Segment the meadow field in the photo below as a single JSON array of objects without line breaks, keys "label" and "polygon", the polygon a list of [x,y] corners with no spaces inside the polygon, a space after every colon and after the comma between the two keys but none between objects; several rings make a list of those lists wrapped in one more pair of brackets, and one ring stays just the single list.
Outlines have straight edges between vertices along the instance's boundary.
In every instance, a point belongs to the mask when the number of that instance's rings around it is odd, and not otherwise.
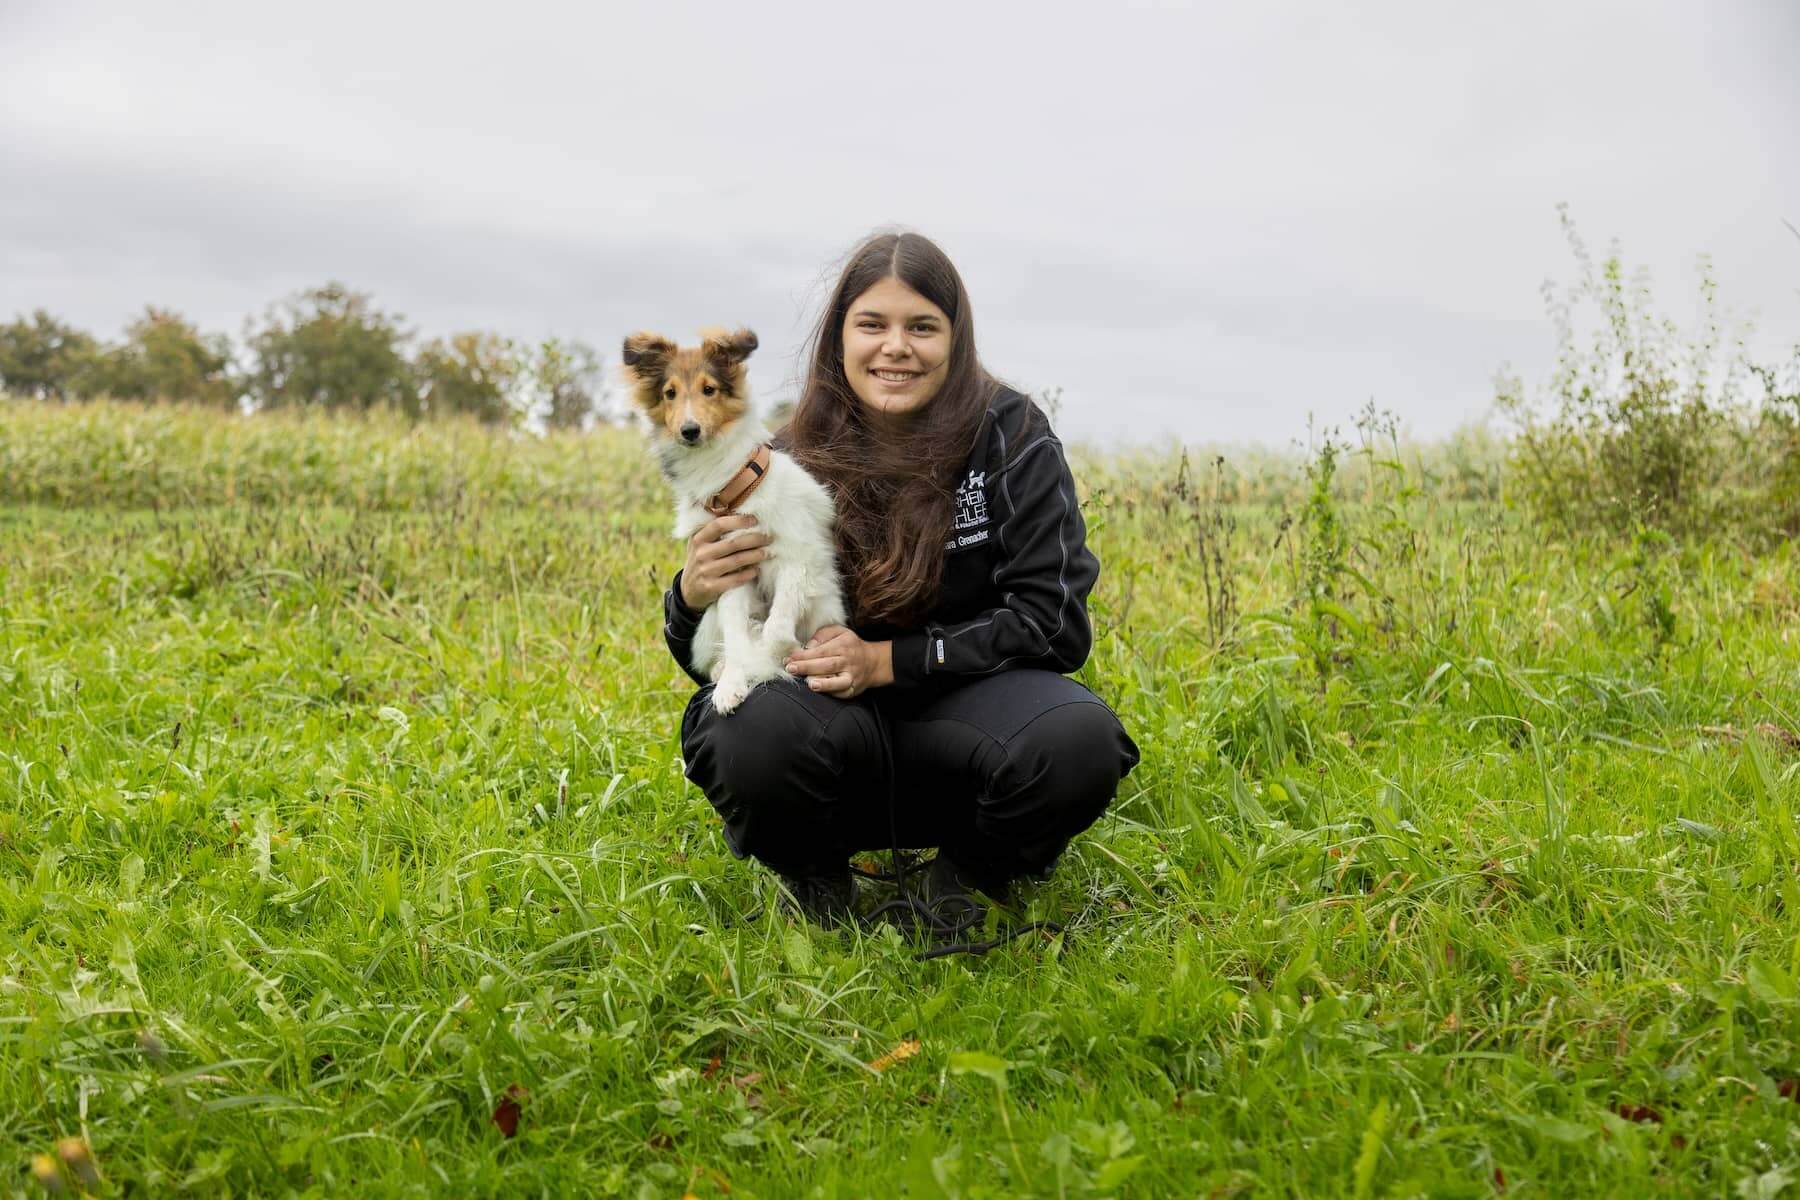
[{"label": "meadow field", "polygon": [[459,423],[7,401],[0,409],[0,1108],[11,1190],[126,1195],[451,1195],[683,1197],[1777,1196],[1800,1176],[1800,559],[1791,543],[1724,528],[1685,538],[1545,526],[1512,507],[1500,462],[1398,448],[1375,434],[1338,452],[1222,467],[1199,457],[1074,455],[1102,580],[1092,602],[1096,647],[1080,678],[1116,707],[1144,753],[1109,813],[999,925],[1048,916],[1066,927],[978,956],[916,961],[921,944],[891,928],[826,933],[780,915],[769,875],[728,855],[706,800],[683,779],[674,730],[690,689],[660,640],[660,593],[679,561],[660,480],[630,430],[515,437]]}]

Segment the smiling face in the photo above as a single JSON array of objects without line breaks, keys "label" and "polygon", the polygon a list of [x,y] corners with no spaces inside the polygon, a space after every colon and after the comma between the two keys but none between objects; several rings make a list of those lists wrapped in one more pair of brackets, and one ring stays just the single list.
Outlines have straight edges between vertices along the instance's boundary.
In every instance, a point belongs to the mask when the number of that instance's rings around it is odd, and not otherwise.
[{"label": "smiling face", "polygon": [[845,374],[866,415],[878,423],[893,424],[928,407],[942,385],[951,348],[951,321],[939,307],[891,274],[876,282],[849,303],[841,332]]}]

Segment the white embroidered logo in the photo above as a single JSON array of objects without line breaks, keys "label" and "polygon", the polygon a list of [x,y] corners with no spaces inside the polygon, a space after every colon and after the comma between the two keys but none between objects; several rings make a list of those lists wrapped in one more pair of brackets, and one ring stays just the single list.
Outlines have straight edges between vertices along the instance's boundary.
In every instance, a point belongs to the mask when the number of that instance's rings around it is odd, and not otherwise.
[{"label": "white embroidered logo", "polygon": [[942,665],[945,660],[944,644],[942,639],[936,639],[936,658],[937,664]]},{"label": "white embroidered logo", "polygon": [[985,490],[985,471],[971,470],[963,482],[958,485],[956,496],[957,510],[954,525],[955,530],[971,529],[986,524],[989,520]]}]

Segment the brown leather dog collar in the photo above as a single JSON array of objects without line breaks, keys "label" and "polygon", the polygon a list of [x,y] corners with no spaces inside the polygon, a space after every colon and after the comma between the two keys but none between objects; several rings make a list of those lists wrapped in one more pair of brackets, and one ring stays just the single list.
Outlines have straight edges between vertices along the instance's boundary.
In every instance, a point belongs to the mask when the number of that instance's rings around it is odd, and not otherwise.
[{"label": "brown leather dog collar", "polygon": [[730,515],[746,500],[762,481],[769,467],[771,448],[768,442],[758,444],[744,465],[720,491],[705,502],[703,506],[707,512],[715,517]]}]

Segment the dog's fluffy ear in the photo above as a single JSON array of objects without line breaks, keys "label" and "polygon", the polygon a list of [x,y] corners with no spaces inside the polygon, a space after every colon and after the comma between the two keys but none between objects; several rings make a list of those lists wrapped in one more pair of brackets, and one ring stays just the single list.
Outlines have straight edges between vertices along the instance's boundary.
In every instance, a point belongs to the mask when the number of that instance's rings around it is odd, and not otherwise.
[{"label": "dog's fluffy ear", "polygon": [[627,371],[641,380],[652,381],[659,379],[676,350],[675,343],[660,334],[639,332],[626,337],[623,344],[622,361]]},{"label": "dog's fluffy ear", "polygon": [[707,360],[734,367],[740,364],[758,348],[759,342],[756,334],[747,328],[730,332],[720,329],[703,330],[702,354]]}]

